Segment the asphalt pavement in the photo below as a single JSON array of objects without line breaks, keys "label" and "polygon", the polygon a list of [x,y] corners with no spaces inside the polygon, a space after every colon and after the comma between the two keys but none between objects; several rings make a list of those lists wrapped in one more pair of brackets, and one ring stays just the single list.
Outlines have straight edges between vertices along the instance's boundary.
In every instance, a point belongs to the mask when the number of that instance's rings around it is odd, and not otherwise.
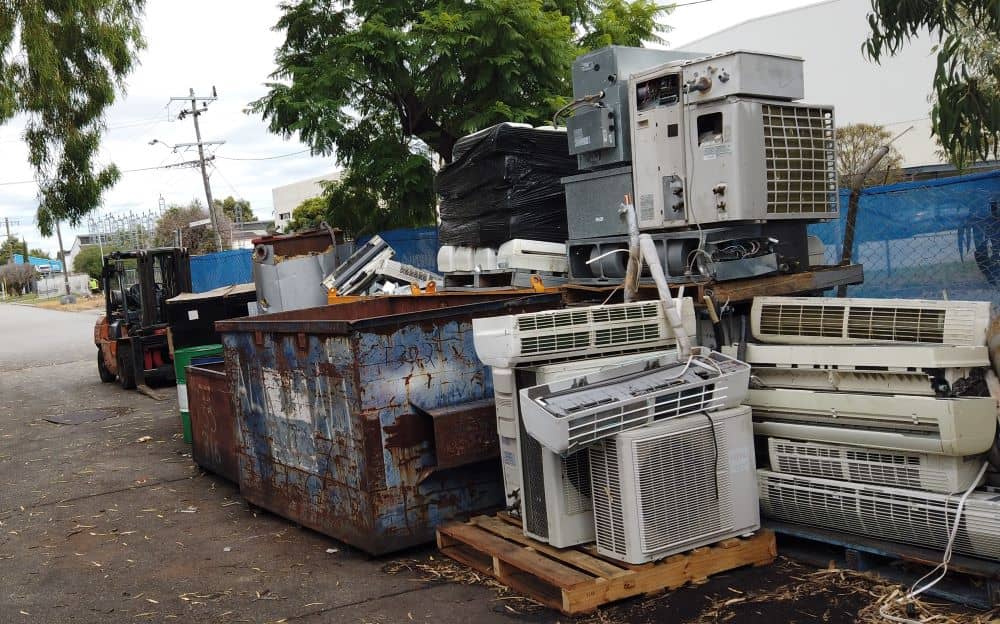
[{"label": "asphalt pavement", "polygon": [[[377,624],[420,622],[461,623],[568,622],[568,618],[517,600],[481,583],[461,584],[476,577],[452,572],[432,546],[377,559],[246,504],[234,485],[198,469],[182,439],[173,388],[160,390],[170,398],[161,402],[98,380],[92,334],[98,312],[67,312],[0,304],[0,622],[90,623],[127,622],[351,622]],[[813,571],[781,562],[767,568],[743,569],[710,578],[708,583],[614,606],[584,621],[605,624],[617,622],[856,622],[858,609],[870,602],[871,594],[848,591],[837,585],[803,592],[803,582]],[[93,421],[72,425],[49,422],[82,415]]]}]

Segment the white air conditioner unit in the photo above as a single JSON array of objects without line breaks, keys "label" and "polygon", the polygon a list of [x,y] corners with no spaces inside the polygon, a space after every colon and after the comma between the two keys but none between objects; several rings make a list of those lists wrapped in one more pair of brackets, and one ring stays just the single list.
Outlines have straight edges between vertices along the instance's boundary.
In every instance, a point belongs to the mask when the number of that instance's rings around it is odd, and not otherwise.
[{"label": "white air conditioner unit", "polygon": [[523,520],[523,530],[526,535],[560,548],[593,541],[594,529],[590,491],[589,466],[585,449],[565,458],[545,448],[525,433],[520,425],[516,403],[513,399],[519,385],[525,387],[616,367],[639,360],[668,355],[673,352],[656,351],[647,353],[577,361],[516,369],[494,368],[493,375],[504,482],[508,506],[518,506]]},{"label": "white air conditioner unit", "polygon": [[990,303],[979,301],[953,301],[804,297],[756,297],[752,305],[751,318],[753,336],[762,342],[800,344],[926,343],[931,344],[980,346],[985,344],[987,327],[990,321]]},{"label": "white air conditioner unit", "polygon": [[820,478],[948,493],[964,492],[974,484],[983,460],[977,456],[961,457],[945,456],[796,441],[769,437],[768,444],[771,467],[775,472]]},{"label": "white air conditioner unit", "polygon": [[[764,515],[770,518],[941,550],[946,548],[961,496],[781,474],[765,470],[758,470],[761,505]],[[973,491],[966,501],[954,544],[955,552],[1000,562],[1000,492]]]},{"label": "white air conditioner unit", "polygon": [[418,286],[422,288],[426,287],[429,282],[433,281],[437,284],[443,284],[442,277],[432,272],[414,266],[389,259],[385,259],[377,270],[379,275]]},{"label": "white air conditioner unit", "polygon": [[885,449],[921,452],[942,455],[966,456],[985,452],[992,446],[997,426],[997,401],[989,397],[940,398],[905,395],[882,395],[822,392],[794,389],[751,389],[745,402],[752,406],[757,433],[770,436]]},{"label": "white air conditioner unit", "polygon": [[323,286],[329,291],[333,291],[342,296],[360,292],[367,288],[377,277],[378,271],[385,261],[391,259],[395,252],[381,237],[375,235],[330,274],[323,279]]},{"label": "white air conditioner unit", "polygon": [[[473,319],[474,343],[477,355],[484,364],[496,367],[509,367],[520,363],[559,360],[668,347],[674,344],[675,339],[661,302],[657,300],[622,304],[602,305],[484,318]],[[677,301],[685,331],[692,336],[696,331],[696,320],[692,299],[682,298]]]},{"label": "white air conditioner unit", "polygon": [[687,361],[678,361],[671,356],[638,362],[607,371],[585,375],[520,390],[519,404],[525,428],[530,435],[552,451],[565,454],[621,432],[646,426],[655,422],[694,413],[735,407],[745,399],[751,367],[724,354],[697,347]]},{"label": "white air conditioner unit", "polygon": [[988,349],[984,346],[883,345],[878,347],[847,345],[781,345],[747,344],[745,360],[752,366],[755,379],[765,386],[829,391],[912,394],[930,396],[950,394],[958,381],[968,377],[972,369],[990,365]]},{"label": "white air conditioner unit", "polygon": [[518,239],[513,239],[501,245],[497,253],[497,266],[502,269],[514,269],[558,273],[567,273],[568,267],[566,244],[541,241]]},{"label": "white air conditioner unit", "polygon": [[742,406],[717,412],[694,414],[637,430],[621,433],[590,448],[590,458],[597,551],[603,555],[634,564],[640,564],[758,529],[760,524],[755,478],[753,439],[749,407]]}]

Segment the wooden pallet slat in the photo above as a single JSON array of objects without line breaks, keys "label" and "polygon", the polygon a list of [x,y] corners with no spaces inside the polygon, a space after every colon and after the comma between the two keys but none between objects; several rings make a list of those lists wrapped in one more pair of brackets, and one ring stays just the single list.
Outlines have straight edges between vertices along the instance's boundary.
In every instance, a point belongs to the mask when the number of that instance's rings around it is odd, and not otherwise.
[{"label": "wooden pallet slat", "polygon": [[464,523],[446,525],[438,529],[438,546],[444,554],[491,576],[512,589],[567,615],[576,615],[593,611],[603,605],[626,598],[680,587],[688,583],[702,581],[713,574],[749,565],[759,566],[771,563],[777,556],[774,533],[765,529],[747,538],[732,538],[648,564],[631,565],[596,556],[585,548],[558,549],[525,536],[510,518],[481,516]]}]

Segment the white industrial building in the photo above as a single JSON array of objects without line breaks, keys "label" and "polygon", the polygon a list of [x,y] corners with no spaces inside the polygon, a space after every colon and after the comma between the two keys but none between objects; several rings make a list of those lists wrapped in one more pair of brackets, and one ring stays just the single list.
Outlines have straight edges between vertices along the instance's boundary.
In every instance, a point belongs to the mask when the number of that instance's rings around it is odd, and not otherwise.
[{"label": "white industrial building", "polygon": [[894,143],[904,158],[904,167],[915,167],[939,164],[943,160],[936,154],[937,144],[931,133],[929,96],[937,59],[932,50],[936,40],[928,34],[912,41],[896,56],[875,64],[864,56],[862,46],[869,33],[867,16],[871,9],[869,0],[829,0],[819,3],[749,20],[680,46],[680,50],[710,53],[741,49],[799,56],[804,59],[805,85],[805,102],[834,105],[837,126],[859,123],[880,124],[895,135],[909,127],[914,128]]},{"label": "white industrial building", "polygon": [[340,180],[341,172],[333,172],[331,173],[302,180],[272,189],[272,195],[274,211],[275,227],[282,231],[291,219],[293,210],[304,201],[322,195],[324,188],[322,183]]}]

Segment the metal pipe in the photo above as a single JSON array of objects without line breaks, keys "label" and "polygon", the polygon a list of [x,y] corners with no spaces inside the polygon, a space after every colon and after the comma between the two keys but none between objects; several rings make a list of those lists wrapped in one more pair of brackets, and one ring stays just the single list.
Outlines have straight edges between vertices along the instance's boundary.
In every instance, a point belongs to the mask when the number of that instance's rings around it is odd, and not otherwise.
[{"label": "metal pipe", "polygon": [[639,228],[634,206],[629,195],[626,194],[619,209],[619,214],[624,214],[627,224],[629,235],[629,255],[624,286],[624,301],[628,303],[637,300],[640,268]]},{"label": "metal pipe", "polygon": [[653,279],[656,285],[665,314],[672,329],[677,342],[678,360],[684,360],[690,357],[692,349],[690,338],[684,329],[679,311],[675,305],[653,240],[649,234],[640,234],[639,239],[639,246],[643,259],[648,266]]}]

